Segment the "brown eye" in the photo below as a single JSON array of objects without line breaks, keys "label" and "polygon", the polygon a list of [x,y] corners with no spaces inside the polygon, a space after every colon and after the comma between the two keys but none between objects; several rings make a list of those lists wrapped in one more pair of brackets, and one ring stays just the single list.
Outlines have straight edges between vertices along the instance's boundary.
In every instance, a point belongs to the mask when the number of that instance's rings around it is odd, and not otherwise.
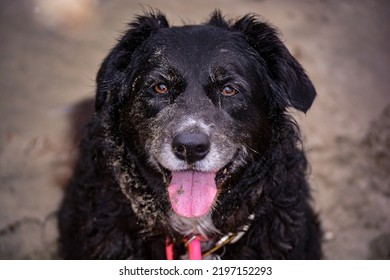
[{"label": "brown eye", "polygon": [[169,92],[169,89],[167,85],[162,83],[155,85],[154,88],[153,88],[156,93],[161,94],[165,94]]},{"label": "brown eye", "polygon": [[238,93],[238,91],[234,88],[230,86],[224,86],[222,89],[221,93],[226,96],[232,96]]}]

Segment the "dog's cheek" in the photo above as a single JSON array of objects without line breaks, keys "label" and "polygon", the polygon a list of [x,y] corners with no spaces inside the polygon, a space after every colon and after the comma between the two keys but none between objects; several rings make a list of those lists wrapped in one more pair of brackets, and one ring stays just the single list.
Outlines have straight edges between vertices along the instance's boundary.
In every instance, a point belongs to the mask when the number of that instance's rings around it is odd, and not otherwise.
[{"label": "dog's cheek", "polygon": [[257,157],[262,156],[267,149],[270,143],[273,134],[273,130],[270,119],[272,114],[270,114],[268,109],[265,107],[263,102],[260,104],[253,103],[246,111],[241,113],[240,128],[240,143],[243,143],[247,149],[249,153],[254,153]]},{"label": "dog's cheek", "polygon": [[135,150],[142,153],[143,148],[143,144],[145,140],[145,136],[149,134],[149,126],[145,124],[147,121],[147,112],[142,108],[145,108],[142,102],[136,99],[125,102],[123,106],[120,111],[120,117],[119,125],[120,133],[126,145]]},{"label": "dog's cheek", "polygon": [[155,118],[150,119],[147,125],[148,127],[148,135],[145,140],[145,148],[146,152],[150,155],[150,160],[156,164],[161,163],[161,154],[164,153],[167,157],[170,153],[171,142],[175,131],[176,125],[174,120],[177,115],[177,108],[173,105],[168,106],[159,112]]},{"label": "dog's cheek", "polygon": [[[225,112],[220,112],[218,117],[214,118],[215,126],[214,132],[216,136],[214,141],[218,146],[218,148],[223,150],[230,149],[237,150],[237,148],[241,146],[245,146],[249,145],[250,141],[250,130],[247,123],[241,122],[234,118],[230,115]],[[234,152],[233,150],[229,152]],[[252,120],[250,123],[254,121]]]}]

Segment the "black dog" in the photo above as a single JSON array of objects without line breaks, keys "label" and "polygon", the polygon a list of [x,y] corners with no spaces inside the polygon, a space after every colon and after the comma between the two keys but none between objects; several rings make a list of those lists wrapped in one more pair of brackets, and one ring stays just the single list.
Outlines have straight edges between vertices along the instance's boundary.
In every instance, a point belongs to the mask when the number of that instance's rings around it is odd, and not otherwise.
[{"label": "black dog", "polygon": [[200,239],[204,258],[243,259],[316,259],[321,257],[319,224],[310,206],[309,188],[305,178],[307,163],[304,153],[299,147],[299,129],[286,110],[290,106],[306,113],[315,98],[315,89],[302,68],[278,38],[275,29],[250,14],[234,22],[225,20],[217,11],[206,24],[170,28],[164,15],[156,11],[136,19],[104,61],[97,76],[96,112],[81,146],[80,159],[66,194],[60,214],[60,228],[62,253],[65,258],[130,259],[166,259],[166,246],[169,257],[187,258],[185,242],[189,243],[194,236]]}]

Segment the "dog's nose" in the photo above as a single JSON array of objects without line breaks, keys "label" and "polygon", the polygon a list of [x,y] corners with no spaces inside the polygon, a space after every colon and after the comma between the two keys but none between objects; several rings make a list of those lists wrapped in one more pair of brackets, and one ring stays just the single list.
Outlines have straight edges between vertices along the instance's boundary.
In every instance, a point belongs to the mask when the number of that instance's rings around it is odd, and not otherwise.
[{"label": "dog's nose", "polygon": [[178,134],[173,138],[172,145],[173,151],[177,158],[184,160],[191,164],[202,159],[209,153],[210,145],[210,141],[208,135],[204,133],[198,132],[192,133],[194,132],[183,132]]}]

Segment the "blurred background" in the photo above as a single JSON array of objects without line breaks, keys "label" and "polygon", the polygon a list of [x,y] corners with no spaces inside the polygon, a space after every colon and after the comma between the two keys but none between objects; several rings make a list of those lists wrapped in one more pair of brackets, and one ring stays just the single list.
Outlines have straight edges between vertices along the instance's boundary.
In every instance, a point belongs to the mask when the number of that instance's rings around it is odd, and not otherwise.
[{"label": "blurred background", "polygon": [[313,191],[313,201],[323,223],[325,259],[390,259],[390,71],[390,3],[385,0],[360,1],[336,0],[241,0],[203,0],[199,1],[159,0],[115,0],[1,0],[0,5],[0,259],[57,259],[57,244],[56,211],[62,198],[63,186],[71,173],[70,163],[74,155],[70,133],[70,118],[77,103],[94,96],[95,75],[102,60],[132,19],[150,7],[160,9],[166,13],[171,25],[204,22],[216,7],[230,18],[236,18],[247,13],[257,13],[280,29],[282,40],[307,71],[318,91],[318,96],[312,108],[306,115],[293,112],[302,129],[304,143],[311,165],[310,181]]}]

